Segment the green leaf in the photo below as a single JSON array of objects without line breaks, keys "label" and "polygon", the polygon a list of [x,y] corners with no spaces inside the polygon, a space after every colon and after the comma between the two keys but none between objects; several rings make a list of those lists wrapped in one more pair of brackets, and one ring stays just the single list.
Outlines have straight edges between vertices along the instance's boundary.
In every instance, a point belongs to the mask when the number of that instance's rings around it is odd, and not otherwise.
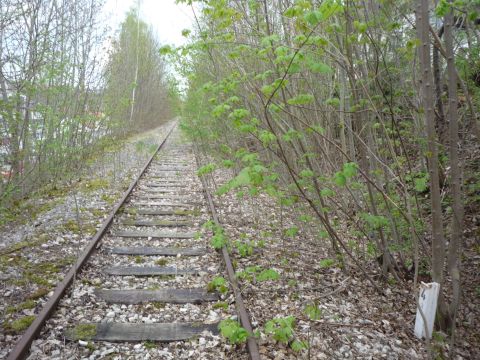
[{"label": "green leaf", "polygon": [[343,10],[342,1],[340,0],[327,0],[323,1],[319,9],[321,11],[322,15],[322,20],[326,20],[337,13],[341,12]]},{"label": "green leaf", "polygon": [[283,15],[288,18],[298,17],[298,16],[302,14],[302,10],[299,6],[295,5],[286,10]]},{"label": "green leaf", "polygon": [[363,220],[374,230],[377,230],[381,228],[385,227],[389,225],[388,219],[386,217],[379,215],[375,215],[367,213],[361,213],[360,215]]},{"label": "green leaf", "polygon": [[294,340],[291,344],[290,346],[293,351],[298,352],[300,351],[308,348],[308,344],[306,342],[302,341]]},{"label": "green leaf", "polygon": [[222,234],[217,234],[212,237],[211,242],[212,247],[217,250],[222,249],[225,244],[225,240]]},{"label": "green leaf", "polygon": [[334,176],[334,181],[337,186],[345,186],[346,184],[346,178],[343,172],[336,172]]},{"label": "green leaf", "polygon": [[264,147],[267,148],[270,144],[275,142],[277,138],[272,132],[266,130],[262,130],[259,134],[259,139],[261,140]]},{"label": "green leaf", "polygon": [[366,23],[355,20],[353,23],[354,28],[360,33],[365,33],[368,28],[368,25]]},{"label": "green leaf", "polygon": [[160,55],[168,55],[174,52],[173,51],[173,50],[171,46],[169,45],[164,45],[166,46],[162,46],[159,50]]},{"label": "green leaf", "polygon": [[300,105],[307,104],[313,101],[314,100],[314,96],[310,94],[300,94],[296,96],[287,100],[287,103],[290,105]]},{"label": "green leaf", "polygon": [[292,226],[294,227],[291,227],[285,230],[285,235],[289,237],[293,237],[297,234],[299,230],[298,227]]},{"label": "green leaf", "polygon": [[279,35],[275,34],[272,35],[263,37],[261,40],[261,45],[264,47],[268,47],[272,46],[274,42],[278,42],[280,39]]},{"label": "green leaf", "polygon": [[202,226],[204,228],[208,230],[209,230],[213,231],[216,227],[217,226],[213,220],[209,220],[205,222]]},{"label": "green leaf", "polygon": [[311,36],[308,41],[309,44],[313,44],[319,47],[323,47],[327,45],[328,45],[328,41],[323,37],[319,36]]},{"label": "green leaf", "polygon": [[227,237],[226,237],[222,228],[218,226],[215,226],[214,231],[215,234],[212,237],[210,241],[211,244],[214,249],[219,250],[225,246],[227,245]]},{"label": "green leaf", "polygon": [[308,67],[312,72],[316,73],[320,73],[325,74],[332,73],[333,71],[328,65],[322,62],[321,62],[312,61],[308,63]]},{"label": "green leaf", "polygon": [[197,174],[199,176],[201,176],[212,173],[216,168],[215,164],[211,163],[203,166],[198,169]]},{"label": "green leaf", "polygon": [[325,239],[329,237],[329,235],[327,231],[325,230],[320,230],[319,233],[319,237],[323,239]]},{"label": "green leaf", "polygon": [[299,173],[301,174],[299,174],[301,178],[310,178],[314,176],[314,175],[313,171],[306,169],[303,170]]},{"label": "green leaf", "polygon": [[220,104],[213,108],[211,112],[213,117],[219,118],[220,117],[227,111],[231,109],[230,105],[226,104]]},{"label": "green leaf", "polygon": [[414,181],[414,186],[416,191],[419,192],[424,192],[428,187],[428,175],[425,176],[420,178],[415,178]]},{"label": "green leaf", "polygon": [[250,113],[249,110],[243,108],[235,109],[235,110],[229,114],[229,118],[235,120],[241,120],[248,116],[249,116]]},{"label": "green leaf", "polygon": [[450,9],[450,5],[447,0],[440,0],[435,10],[435,14],[439,17],[443,17],[447,14]]},{"label": "green leaf", "polygon": [[318,125],[312,125],[310,128],[316,132],[323,135],[325,133],[325,129],[322,126]]},{"label": "green leaf", "polygon": [[326,258],[319,261],[319,264],[320,268],[329,268],[335,265],[335,260],[330,258]]},{"label": "green leaf", "polygon": [[303,34],[302,34],[295,36],[296,37],[292,40],[297,44],[300,44],[306,41],[307,39],[307,37]]},{"label": "green leaf", "polygon": [[330,196],[334,196],[335,194],[335,192],[333,190],[326,188],[320,191],[321,196],[327,197]]},{"label": "green leaf", "polygon": [[217,291],[223,294],[227,293],[228,291],[227,282],[225,278],[221,277],[215,277],[212,281],[207,284],[207,290],[208,292],[212,292]]},{"label": "green leaf", "polygon": [[343,173],[346,178],[350,178],[356,175],[357,173],[357,169],[358,167],[356,163],[351,162],[349,163],[344,163],[343,168]]},{"label": "green leaf", "polygon": [[262,271],[256,276],[256,280],[260,282],[272,280],[277,280],[281,277],[280,276],[275,270],[271,269],[267,269]]},{"label": "green leaf", "polygon": [[261,90],[264,95],[268,97],[271,96],[271,95],[275,89],[275,86],[271,84],[270,85],[266,85],[262,86]]},{"label": "green leaf", "polygon": [[303,222],[307,223],[312,221],[313,219],[313,217],[309,215],[305,214],[303,214],[299,216],[298,219]]},{"label": "green leaf", "polygon": [[227,160],[223,160],[222,163],[223,167],[228,168],[232,168],[234,166],[234,162],[232,160],[226,159]]},{"label": "green leaf", "polygon": [[318,10],[314,10],[309,12],[304,15],[305,20],[312,26],[316,26],[320,21],[322,17],[322,15]]},{"label": "green leaf", "polygon": [[265,332],[268,336],[268,334],[272,334],[273,338],[277,341],[287,344],[292,340],[294,332],[293,327],[294,329],[295,323],[295,317],[290,316],[283,318],[276,318],[269,321],[265,324]]},{"label": "green leaf", "polygon": [[323,314],[321,309],[315,304],[311,304],[306,306],[304,312],[311,320],[318,320],[322,318]]},{"label": "green leaf", "polygon": [[265,70],[267,71],[258,74],[253,78],[256,80],[265,80],[274,73],[272,70]]},{"label": "green leaf", "polygon": [[300,64],[296,61],[295,61],[293,62],[292,62],[288,68],[287,74],[295,74],[301,72],[301,68]]},{"label": "green leaf", "polygon": [[236,344],[245,343],[247,340],[249,335],[247,331],[242,327],[240,325],[237,320],[230,319],[226,319],[221,321],[218,327],[222,336],[228,340],[230,344]]},{"label": "green leaf", "polygon": [[303,135],[302,133],[298,131],[293,129],[289,129],[286,133],[282,135],[282,139],[287,142],[289,142],[295,139],[299,139],[303,137]]},{"label": "green leaf", "polygon": [[330,98],[325,101],[326,104],[337,108],[340,106],[340,100],[337,98]]}]

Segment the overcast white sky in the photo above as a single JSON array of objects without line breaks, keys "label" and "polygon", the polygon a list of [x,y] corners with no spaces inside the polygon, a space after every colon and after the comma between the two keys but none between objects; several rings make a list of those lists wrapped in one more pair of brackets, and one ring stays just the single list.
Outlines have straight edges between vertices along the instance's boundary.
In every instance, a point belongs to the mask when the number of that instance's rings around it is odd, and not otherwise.
[{"label": "overcast white sky", "polygon": [[185,38],[181,34],[182,29],[192,29],[193,15],[189,6],[182,4],[175,4],[175,0],[107,0],[105,6],[104,11],[109,20],[110,26],[116,30],[130,8],[137,6],[137,1],[140,1],[140,17],[147,23],[152,25],[153,29],[162,45],[170,44],[181,45],[185,42]]}]

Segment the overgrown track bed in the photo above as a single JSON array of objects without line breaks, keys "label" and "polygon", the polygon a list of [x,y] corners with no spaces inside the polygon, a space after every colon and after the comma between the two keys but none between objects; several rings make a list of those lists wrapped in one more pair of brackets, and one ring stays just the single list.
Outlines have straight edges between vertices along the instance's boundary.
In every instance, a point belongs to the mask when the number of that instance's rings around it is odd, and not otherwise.
[{"label": "overgrown track bed", "polygon": [[[9,359],[29,358],[34,359],[122,358],[155,359],[248,359],[248,353],[228,345],[218,336],[218,324],[222,319],[235,316],[235,301],[240,299],[238,294],[221,294],[207,290],[209,284],[215,276],[227,276],[222,262],[229,263],[228,253],[224,252],[226,259],[209,247],[210,231],[201,226],[210,218],[200,181],[196,176],[195,157],[189,144],[182,143],[178,129],[170,132],[94,237],[26,332],[9,355]],[[245,311],[240,309],[242,324],[248,317]],[[253,353],[252,358],[259,358]]]}]

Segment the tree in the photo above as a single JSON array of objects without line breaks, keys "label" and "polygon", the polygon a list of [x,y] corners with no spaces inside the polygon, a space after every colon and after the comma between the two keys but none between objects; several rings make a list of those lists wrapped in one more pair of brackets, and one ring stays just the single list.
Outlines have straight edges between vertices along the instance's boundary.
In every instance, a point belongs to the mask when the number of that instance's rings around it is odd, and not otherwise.
[{"label": "tree", "polygon": [[163,62],[158,51],[160,47],[151,30],[143,21],[139,19],[137,13],[132,9],[127,15],[124,21],[121,25],[118,37],[114,42],[105,72],[106,82],[105,102],[108,112],[115,121],[118,127],[126,131],[133,129],[139,130],[149,128],[158,125],[159,119],[167,119],[171,116],[168,101],[168,85]]}]

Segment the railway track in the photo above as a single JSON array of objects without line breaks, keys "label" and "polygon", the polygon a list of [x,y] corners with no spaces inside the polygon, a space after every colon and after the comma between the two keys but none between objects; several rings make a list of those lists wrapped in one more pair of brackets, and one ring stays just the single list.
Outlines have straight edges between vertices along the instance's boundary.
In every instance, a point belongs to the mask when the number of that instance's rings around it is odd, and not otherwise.
[{"label": "railway track", "polygon": [[[171,129],[156,151],[71,269],[23,336],[9,355],[8,359],[61,359],[92,358],[185,359],[189,358],[208,359],[259,359],[258,347],[253,337],[249,338],[245,352],[229,351],[218,335],[218,323],[226,317],[237,316],[245,329],[251,331],[251,325],[236,282],[231,261],[225,248],[217,253],[210,248],[208,232],[201,225],[210,219],[218,223],[213,202],[203,183],[196,175],[196,158],[191,145],[182,143],[178,129]],[[226,295],[207,291],[207,285],[216,276],[224,276],[230,280],[230,292]]]}]

